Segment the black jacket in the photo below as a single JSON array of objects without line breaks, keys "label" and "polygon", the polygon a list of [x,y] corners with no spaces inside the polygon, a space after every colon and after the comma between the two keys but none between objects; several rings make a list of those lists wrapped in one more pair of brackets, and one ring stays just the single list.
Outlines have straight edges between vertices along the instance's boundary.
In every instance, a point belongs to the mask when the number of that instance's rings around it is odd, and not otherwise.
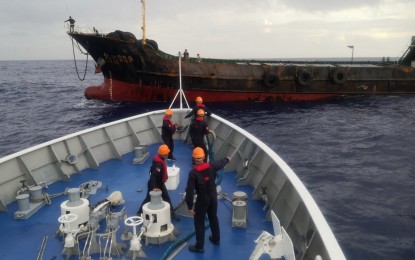
[{"label": "black jacket", "polygon": [[204,135],[205,135],[209,134],[209,130],[207,122],[202,118],[201,117],[197,117],[191,125],[190,128],[190,135],[192,139],[192,142],[194,146],[198,146],[204,144]]},{"label": "black jacket", "polygon": [[216,181],[217,171],[221,169],[229,162],[228,158],[221,159],[223,160],[212,162],[205,162],[201,164],[196,165],[189,173],[186,190],[186,202],[188,209],[193,209],[193,201],[194,193],[198,194],[197,195],[197,200],[203,200],[201,201],[212,199],[212,200],[217,199],[217,193],[215,179]]},{"label": "black jacket", "polygon": [[162,131],[162,138],[172,138],[172,136],[175,132],[176,131],[176,127],[170,119],[171,118],[165,117],[163,118]]},{"label": "black jacket", "polygon": [[162,189],[163,186],[168,177],[167,172],[167,168],[165,163],[163,159],[158,155],[156,155],[153,160],[152,165],[149,172],[150,176],[148,183],[148,190],[150,191],[156,188]]}]

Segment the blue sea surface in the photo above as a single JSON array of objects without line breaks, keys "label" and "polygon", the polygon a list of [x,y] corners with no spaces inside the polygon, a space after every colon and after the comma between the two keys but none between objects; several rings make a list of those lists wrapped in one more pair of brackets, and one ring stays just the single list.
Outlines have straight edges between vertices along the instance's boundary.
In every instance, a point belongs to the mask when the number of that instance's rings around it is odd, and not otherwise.
[{"label": "blue sea surface", "polygon": [[[345,97],[323,102],[276,103],[206,104],[212,111],[250,132],[268,145],[286,161],[307,187],[326,218],[348,259],[415,259],[415,95],[392,96],[365,96]],[[102,84],[103,78],[101,74],[94,74],[93,63],[88,64],[86,80],[79,81],[73,61],[0,61],[0,158],[29,147],[87,128],[140,113],[168,107],[167,103],[145,104],[86,100],[83,93],[86,86]],[[77,68],[82,79],[86,63],[78,60]]]}]

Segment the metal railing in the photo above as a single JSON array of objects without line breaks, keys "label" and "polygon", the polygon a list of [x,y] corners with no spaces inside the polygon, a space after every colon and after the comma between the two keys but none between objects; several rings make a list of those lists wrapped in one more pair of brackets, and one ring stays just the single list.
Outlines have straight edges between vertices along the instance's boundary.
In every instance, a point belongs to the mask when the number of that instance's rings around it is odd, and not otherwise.
[{"label": "metal railing", "polygon": [[[116,31],[106,28],[98,28],[89,26],[83,26],[75,25],[73,30],[72,32],[82,34],[95,34],[100,36],[104,36],[113,31]],[[70,25],[69,23],[65,23],[65,28],[68,33],[72,31],[70,29]],[[96,31],[94,31],[94,28],[95,28]]]}]

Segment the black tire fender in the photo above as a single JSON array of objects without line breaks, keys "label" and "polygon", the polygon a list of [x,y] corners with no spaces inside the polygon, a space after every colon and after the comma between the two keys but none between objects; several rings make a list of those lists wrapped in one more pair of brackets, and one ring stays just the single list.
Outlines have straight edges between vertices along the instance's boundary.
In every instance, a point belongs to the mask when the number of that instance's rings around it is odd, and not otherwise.
[{"label": "black tire fender", "polygon": [[262,79],[263,83],[266,87],[271,88],[277,86],[279,83],[279,78],[277,74],[273,72],[265,72]]},{"label": "black tire fender", "polygon": [[108,33],[107,36],[108,37],[116,39],[122,39],[122,31],[118,30],[116,30],[116,31]]},{"label": "black tire fender", "polygon": [[158,45],[156,41],[149,39],[146,40],[146,45],[150,46],[154,51],[158,51]]},{"label": "black tire fender", "polygon": [[297,80],[299,84],[303,86],[307,86],[311,84],[313,80],[313,76],[312,73],[306,70],[302,70],[297,76]]},{"label": "black tire fender", "polygon": [[344,69],[338,68],[332,73],[331,77],[333,81],[337,84],[344,84],[347,80],[347,73]]}]

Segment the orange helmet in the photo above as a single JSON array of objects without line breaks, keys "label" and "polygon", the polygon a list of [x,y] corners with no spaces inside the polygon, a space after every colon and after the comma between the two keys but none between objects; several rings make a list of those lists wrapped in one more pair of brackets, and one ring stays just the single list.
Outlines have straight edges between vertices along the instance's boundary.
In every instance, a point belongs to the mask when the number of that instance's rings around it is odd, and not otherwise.
[{"label": "orange helmet", "polygon": [[160,146],[158,150],[159,155],[168,155],[170,151],[170,150],[167,145],[164,144]]},{"label": "orange helmet", "polygon": [[204,116],[205,115],[205,111],[202,109],[200,109],[197,111],[197,115],[200,116]]},{"label": "orange helmet", "polygon": [[203,148],[197,147],[193,150],[192,157],[195,159],[203,159],[205,156],[204,150],[202,149]]},{"label": "orange helmet", "polygon": [[167,109],[165,112],[165,115],[170,116],[174,115],[173,114],[173,111],[171,109]]},{"label": "orange helmet", "polygon": [[196,102],[198,102],[202,103],[203,101],[203,100],[199,95],[196,99]]}]

